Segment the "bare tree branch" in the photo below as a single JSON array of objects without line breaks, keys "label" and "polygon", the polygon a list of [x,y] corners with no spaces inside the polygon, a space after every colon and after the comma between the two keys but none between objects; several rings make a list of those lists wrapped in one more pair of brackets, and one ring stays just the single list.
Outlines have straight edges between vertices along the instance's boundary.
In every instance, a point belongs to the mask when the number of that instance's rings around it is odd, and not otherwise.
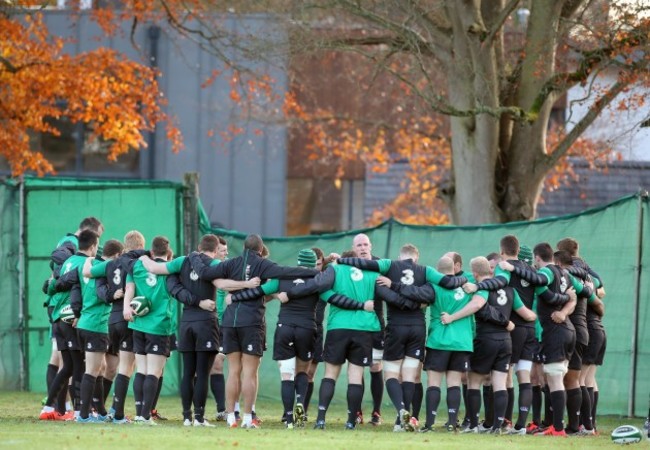
[{"label": "bare tree branch", "polygon": [[37,66],[46,65],[46,63],[37,61],[32,62],[20,65],[21,66],[15,66],[11,61],[7,59],[0,55],[0,65],[4,66],[6,71],[10,73],[15,74],[27,68]]},{"label": "bare tree branch", "polygon": [[629,84],[629,82],[619,80],[601,97],[597,100],[587,113],[560,142],[556,145],[551,154],[546,158],[544,166],[549,170],[556,165],[559,160],[566,154],[574,143],[593,122],[599,115]]},{"label": "bare tree branch", "polygon": [[429,17],[429,13],[412,0],[409,0],[409,6],[414,9],[420,18],[425,22],[427,31],[431,33],[433,40],[432,40],[441,50],[439,57],[444,60],[448,60],[451,56],[451,41],[450,36],[451,30],[439,26]]},{"label": "bare tree branch", "polygon": [[[645,30],[635,30],[635,32],[608,47],[582,52],[583,57],[580,61],[577,69],[572,72],[565,72],[553,75],[541,88],[529,112],[535,116],[552,93],[561,94],[577,84],[585,82],[595,69],[604,64],[613,63],[620,65],[624,63],[620,62],[614,62],[614,57],[618,51],[624,48],[647,46],[650,41],[650,34]],[[625,67],[630,68],[637,67],[633,64],[626,64]]]},{"label": "bare tree branch", "polygon": [[488,47],[491,46],[494,39],[498,32],[502,29],[503,25],[510,15],[519,4],[520,0],[510,0],[509,4],[504,8],[484,39],[482,39],[484,46]]},{"label": "bare tree branch", "polygon": [[136,15],[133,19],[131,28],[130,33],[130,41],[132,46],[141,54],[141,50],[139,46],[136,41],[135,36],[138,24],[138,20]]},{"label": "bare tree branch", "polygon": [[434,56],[439,56],[446,59],[450,53],[450,40],[448,36],[437,36],[441,38],[440,42],[433,41],[433,42],[428,41],[412,28],[391,20],[365,8],[358,2],[347,0],[339,0],[340,3],[354,15],[381,27],[384,29],[402,37],[403,41],[409,43],[409,48],[417,47],[421,50],[427,48],[427,52]]},{"label": "bare tree branch", "polygon": [[588,2],[592,2],[594,0],[569,0],[564,3],[561,13],[561,18],[566,19],[572,16],[584,3]]}]

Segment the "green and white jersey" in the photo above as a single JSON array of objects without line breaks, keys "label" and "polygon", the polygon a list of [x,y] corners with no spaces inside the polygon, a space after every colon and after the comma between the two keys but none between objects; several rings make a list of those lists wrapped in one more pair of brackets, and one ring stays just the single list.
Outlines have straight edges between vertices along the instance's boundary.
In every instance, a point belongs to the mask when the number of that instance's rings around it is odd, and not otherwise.
[{"label": "green and white jersey", "polygon": [[[108,320],[112,306],[104,301],[98,298],[96,294],[96,286],[94,278],[85,278],[83,275],[83,265],[78,267],[78,274],[80,282],[82,297],[82,306],[81,315],[76,328],[94,332],[108,334]],[[103,265],[105,274],[105,263],[93,259],[93,265],[91,269],[97,266]]]},{"label": "green and white jersey", "polygon": [[[170,320],[168,331],[167,335],[171,335],[175,333],[178,325],[178,319],[177,310],[178,306],[177,303],[172,301],[170,307],[171,307]],[[170,274],[180,274],[184,261],[185,263],[186,256],[180,256],[166,263],[166,266]],[[192,274],[196,275],[196,276],[198,280],[198,274],[197,276],[192,270]],[[173,299],[170,295],[170,299],[173,300]],[[165,283],[166,285],[166,278]]]},{"label": "green and white jersey", "polygon": [[[321,299],[325,301],[334,293],[342,294],[361,303],[374,299],[375,286],[379,273],[368,271],[363,271],[355,267],[341,264],[337,264],[332,266],[335,272],[335,280],[332,289],[321,294]],[[370,312],[363,310],[348,310],[339,308],[330,304],[327,322],[327,330],[346,329],[364,331],[380,331],[381,329],[377,315],[374,311]]]},{"label": "green and white jersey", "polygon": [[151,310],[147,315],[140,317],[134,316],[134,321],[129,323],[129,328],[145,333],[159,335],[168,336],[174,332],[173,327],[175,323],[175,303],[168,293],[166,286],[167,275],[157,275],[147,272],[142,261],[136,261],[131,272],[127,277],[127,283],[135,283],[135,296],[143,296],[150,300],[151,304]]},{"label": "green and white jersey", "polygon": [[464,351],[473,352],[474,322],[473,315],[467,316],[448,325],[443,325],[440,320],[440,316],[444,312],[452,314],[460,310],[468,304],[472,296],[465,293],[462,288],[451,290],[445,289],[437,285],[433,285],[435,293],[435,302],[429,306],[429,315],[430,321],[426,345],[427,348],[449,351]]},{"label": "green and white jersey", "polygon": [[[60,316],[60,312],[63,307],[70,304],[70,291],[55,292],[51,298],[50,303],[53,307],[52,316],[52,321],[54,322],[58,320]],[[83,267],[85,261],[88,256],[82,255],[72,255],[64,262],[61,268],[60,275],[62,276],[71,271],[78,270]],[[53,287],[54,282],[49,285]]]},{"label": "green and white jersey", "polygon": [[498,265],[497,265],[494,270],[494,277],[498,277],[499,276],[505,278],[508,282],[509,283],[511,279],[512,275],[512,273],[503,269]]}]

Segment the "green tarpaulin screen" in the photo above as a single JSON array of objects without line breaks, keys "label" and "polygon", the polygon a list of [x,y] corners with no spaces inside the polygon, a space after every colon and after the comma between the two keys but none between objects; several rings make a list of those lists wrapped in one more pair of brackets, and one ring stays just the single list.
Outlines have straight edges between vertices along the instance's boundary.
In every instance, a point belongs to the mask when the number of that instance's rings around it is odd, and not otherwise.
[{"label": "green tarpaulin screen", "polygon": [[[51,251],[65,234],[75,232],[81,219],[88,216],[98,217],[106,227],[100,243],[110,239],[122,240],[127,231],[137,229],[143,233],[149,244],[155,235],[164,235],[168,237],[175,252],[182,251],[182,185],[168,182],[114,181],[90,181],[56,178],[26,179],[21,191],[20,186],[12,183],[1,184],[0,197],[3,209],[1,231],[0,265],[4,268],[0,283],[9,285],[0,291],[0,301],[4,312],[0,321],[0,387],[7,389],[18,389],[21,385],[28,390],[45,391],[45,372],[51,352],[50,331],[41,287],[50,274],[48,263]],[[165,373],[165,393],[177,392],[179,384],[179,363],[176,355],[170,360]],[[24,258],[23,278],[18,275],[21,250]],[[21,278],[25,280],[22,306],[19,286]],[[21,372],[21,347],[24,353],[24,367]],[[20,218],[22,209],[23,218],[21,239]]]},{"label": "green tarpaulin screen", "polygon": [[[297,253],[301,248],[317,246],[328,252],[340,253],[351,248],[352,238],[359,232],[367,233],[372,242],[374,255],[383,258],[397,258],[400,247],[407,242],[419,247],[421,264],[435,265],[440,256],[447,251],[455,251],[462,254],[466,266],[472,257],[499,250],[499,241],[505,234],[513,234],[519,237],[520,242],[531,247],[540,242],[549,242],[553,247],[562,237],[575,237],[581,245],[580,255],[604,278],[607,295],[604,300],[607,306],[604,321],[608,337],[605,364],[599,370],[597,378],[601,393],[598,411],[610,414],[628,414],[630,393],[634,396],[634,414],[646,415],[650,390],[650,327],[648,322],[650,282],[649,276],[640,276],[638,289],[640,293],[637,320],[636,318],[637,267],[647,267],[649,254],[642,251],[641,265],[637,259],[639,247],[648,241],[650,229],[647,204],[649,200],[633,194],[606,206],[574,215],[526,222],[468,227],[444,226],[407,226],[391,220],[373,228],[326,235],[263,239],[270,250],[270,258],[280,264],[295,265]],[[260,394],[279,398],[279,375],[269,349],[262,361]],[[212,229],[204,219],[201,223],[201,233],[212,232],[228,238],[231,257],[240,253],[245,235],[235,231],[223,229]],[[267,309],[267,340],[272,347],[272,331],[275,327],[278,308],[277,302],[269,302]],[[345,392],[344,383],[337,383],[337,399],[344,400]],[[633,344],[634,325],[638,326],[637,345]],[[638,364],[633,374],[633,360]],[[385,395],[386,406],[390,400]],[[369,391],[364,398],[369,399]]]},{"label": "green tarpaulin screen", "polygon": [[[373,255],[395,259],[402,244],[411,242],[420,249],[422,263],[433,265],[444,252],[453,250],[462,254],[466,265],[472,257],[498,250],[498,242],[503,235],[512,233],[530,247],[545,240],[553,245],[561,238],[571,236],[581,243],[581,255],[604,279],[607,292],[605,324],[609,336],[605,364],[599,371],[600,412],[614,414],[627,414],[633,404],[635,415],[646,415],[650,390],[649,363],[650,329],[648,325],[650,280],[640,269],[648,266],[648,252],[642,251],[649,237],[648,198],[632,195],[605,206],[574,215],[512,224],[465,227],[444,226],[438,227],[408,226],[391,220],[373,228],[326,235],[279,238],[265,237],[272,259],[280,264],[295,265],[297,253],[301,248],[319,246],[326,252],[341,252],[350,248],[353,236],[359,232],[367,232],[373,244]],[[44,391],[46,368],[50,352],[49,329],[40,289],[43,281],[49,275],[47,262],[54,245],[66,232],[74,232],[80,220],[91,214],[103,220],[106,230],[101,242],[114,238],[121,239],[128,230],[137,229],[143,232],[149,243],[154,235],[167,235],[178,253],[182,248],[182,186],[174,183],[139,181],[90,181],[58,179],[27,179],[22,187],[14,182],[0,183],[0,206],[2,213],[0,228],[0,303],[3,313],[0,317],[0,389]],[[280,399],[279,372],[271,358],[274,329],[278,310],[278,302],[269,302],[267,310],[267,339],[269,346],[260,370],[260,396]],[[213,232],[228,238],[231,257],[240,253],[245,235],[236,231],[211,228],[204,211],[199,207],[200,233]],[[165,370],[165,392],[177,394],[178,390],[179,363],[176,355]],[[341,401],[345,399],[344,376],[337,388],[336,400]],[[388,397],[384,397],[385,408],[389,408]]]}]

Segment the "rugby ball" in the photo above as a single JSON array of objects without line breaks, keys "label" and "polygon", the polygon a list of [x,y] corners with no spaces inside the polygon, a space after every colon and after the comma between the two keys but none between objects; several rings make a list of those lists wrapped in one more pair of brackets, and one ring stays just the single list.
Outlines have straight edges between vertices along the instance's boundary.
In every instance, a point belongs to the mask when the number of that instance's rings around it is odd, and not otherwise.
[{"label": "rugby ball", "polygon": [[71,305],[67,304],[69,305],[66,305],[61,308],[59,316],[60,320],[66,323],[71,324],[73,323],[75,318]]},{"label": "rugby ball", "polygon": [[149,313],[151,308],[151,304],[150,300],[143,296],[136,296],[131,300],[130,305],[134,312],[135,316],[143,316]]},{"label": "rugby ball", "polygon": [[624,444],[637,443],[641,441],[643,437],[642,433],[637,427],[630,425],[622,425],[613,430],[611,434],[611,440],[615,443],[620,444]]}]

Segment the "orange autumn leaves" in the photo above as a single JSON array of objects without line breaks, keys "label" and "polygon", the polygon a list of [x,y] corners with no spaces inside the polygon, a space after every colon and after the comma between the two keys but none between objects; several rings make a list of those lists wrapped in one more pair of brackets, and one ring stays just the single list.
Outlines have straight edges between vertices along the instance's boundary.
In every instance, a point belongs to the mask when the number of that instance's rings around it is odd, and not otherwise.
[{"label": "orange autumn leaves", "polygon": [[108,158],[113,161],[119,156],[131,150],[147,147],[142,133],[153,130],[157,123],[164,123],[169,138],[175,151],[182,147],[180,132],[169,117],[162,110],[163,102],[156,79],[157,74],[155,70],[126,58],[113,50],[104,48],[71,56],[63,52],[64,39],[50,36],[40,14],[33,14],[17,18],[0,14],[0,152],[8,161],[14,177],[30,170],[42,175],[53,171],[52,165],[36,150],[30,148],[30,133],[45,132],[57,135],[58,131],[49,124],[49,120],[67,117],[70,121],[88,123],[94,137],[108,143]]},{"label": "orange autumn leaves", "polygon": [[368,225],[375,225],[392,217],[404,223],[434,225],[449,223],[447,207],[439,195],[439,185],[449,178],[450,163],[450,142],[441,129],[440,118],[405,116],[389,123],[378,121],[371,123],[345,116],[324,108],[309,110],[301,105],[293,94],[288,93],[284,103],[284,113],[289,120],[298,122],[306,131],[308,156],[311,161],[327,164],[335,168],[334,183],[340,188],[347,161],[363,161],[369,168],[368,179],[379,176],[395,169],[396,164],[405,168],[398,173],[401,178],[399,191],[391,202],[374,211],[368,221]]}]

